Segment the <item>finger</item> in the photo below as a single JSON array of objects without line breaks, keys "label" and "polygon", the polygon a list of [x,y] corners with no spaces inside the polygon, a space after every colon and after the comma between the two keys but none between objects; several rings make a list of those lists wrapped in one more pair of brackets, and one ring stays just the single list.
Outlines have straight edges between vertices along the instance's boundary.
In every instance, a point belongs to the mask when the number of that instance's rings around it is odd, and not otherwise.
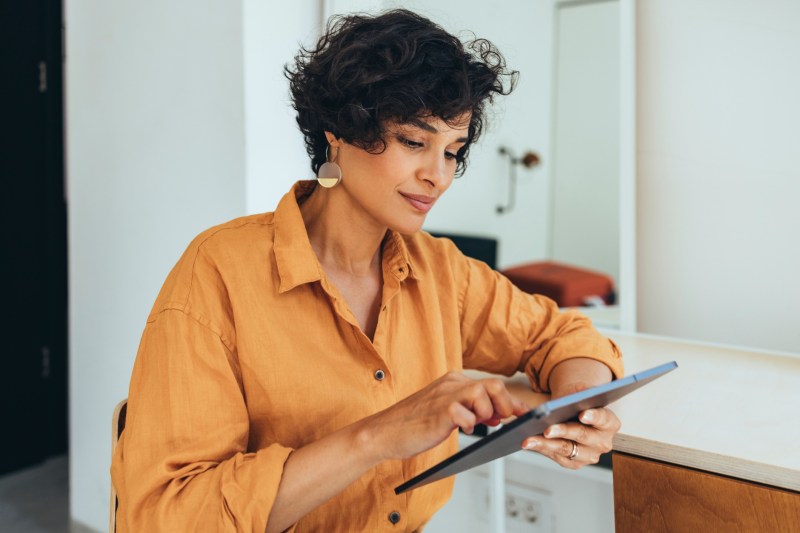
[{"label": "finger", "polygon": [[523,442],[523,449],[534,450],[544,455],[554,459],[558,457],[568,457],[572,451],[572,441],[564,439],[549,439],[536,436],[527,438]]},{"label": "finger", "polygon": [[495,416],[491,418],[491,419],[483,421],[482,423],[486,425],[494,427],[500,424],[501,423],[503,419]]},{"label": "finger", "polygon": [[550,426],[544,431],[544,436],[549,439],[557,438],[575,441],[585,445],[591,445],[600,438],[598,435],[598,430],[580,423],[563,423]]},{"label": "finger", "polygon": [[527,439],[535,442],[526,442],[528,449],[532,449],[549,458],[563,467],[571,469],[576,469],[589,464],[596,464],[599,460],[599,454],[596,449],[576,443],[575,456],[571,457],[573,449],[573,441],[562,439],[553,440],[537,438]]},{"label": "finger", "polygon": [[547,439],[564,440],[573,441],[598,453],[605,453],[611,450],[614,432],[607,430],[599,430],[591,426],[587,426],[580,423],[568,423],[564,424],[557,424],[548,428],[544,434]]},{"label": "finger", "polygon": [[531,410],[531,407],[526,403],[520,400],[512,395],[513,404],[514,408],[513,413],[516,417],[526,413]]},{"label": "finger", "polygon": [[599,429],[607,429],[616,432],[621,428],[621,422],[614,412],[606,408],[584,410],[579,416],[579,419],[582,423],[593,426]]},{"label": "finger", "polygon": [[464,389],[465,396],[462,400],[461,403],[476,415],[478,423],[495,418],[495,407],[491,398],[484,384],[480,382],[474,382]]},{"label": "finger", "polygon": [[[513,417],[519,416],[520,416],[528,412],[531,408],[526,403],[521,401],[512,395],[512,406],[513,410],[512,412]],[[485,425],[494,426],[498,425],[505,420],[512,417],[512,416],[502,416],[497,413],[495,413],[491,419],[483,422]]]},{"label": "finger", "polygon": [[571,469],[576,469],[586,465],[596,463],[599,459],[599,455],[595,449],[577,444],[576,455],[571,458],[573,447],[572,441],[561,439],[548,439],[540,437],[531,437],[523,440],[523,448],[537,452],[549,458],[563,467]]},{"label": "finger", "polygon": [[461,429],[465,434],[472,434],[477,421],[475,414],[469,409],[460,403],[458,402],[453,402],[448,409],[448,414],[453,424]]},{"label": "finger", "polygon": [[463,388],[464,396],[461,403],[475,413],[480,423],[490,420],[507,418],[513,414],[515,409],[515,400],[508,391],[502,381],[495,379],[487,379],[472,382]]},{"label": "finger", "polygon": [[518,407],[520,402],[512,396],[502,381],[498,379],[487,379],[481,381],[488,396],[492,403],[493,409],[493,417],[501,418],[506,418],[514,414]]},{"label": "finger", "polygon": [[549,438],[557,437],[575,440],[587,444],[591,444],[591,439],[595,436],[603,437],[610,435],[611,437],[620,430],[621,423],[617,416],[611,410],[604,408],[586,410],[579,414],[579,423],[571,423],[557,424],[550,427],[544,432],[545,436]]}]

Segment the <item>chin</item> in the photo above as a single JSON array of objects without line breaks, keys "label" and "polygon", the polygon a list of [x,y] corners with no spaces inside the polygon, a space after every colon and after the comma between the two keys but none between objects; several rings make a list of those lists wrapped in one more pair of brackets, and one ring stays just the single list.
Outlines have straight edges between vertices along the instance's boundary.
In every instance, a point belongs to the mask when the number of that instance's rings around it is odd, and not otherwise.
[{"label": "chin", "polygon": [[393,224],[389,226],[391,230],[402,235],[411,235],[419,232],[422,228],[424,221],[424,217],[420,220],[410,221],[404,221],[403,223]]}]

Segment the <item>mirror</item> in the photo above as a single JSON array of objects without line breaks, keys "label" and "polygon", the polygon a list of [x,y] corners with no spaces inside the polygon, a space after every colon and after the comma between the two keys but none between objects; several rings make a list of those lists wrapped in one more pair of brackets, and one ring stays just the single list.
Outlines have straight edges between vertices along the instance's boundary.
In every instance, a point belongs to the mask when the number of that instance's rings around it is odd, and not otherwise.
[{"label": "mirror", "polygon": [[[620,4],[616,1],[557,2],[554,12],[554,26],[552,122],[551,207],[548,259],[567,265],[574,265],[608,275],[614,282],[615,290],[619,291],[620,269],[620,102]],[[595,300],[600,304],[587,311],[598,325],[619,326],[619,307],[615,299]]]},{"label": "mirror", "polygon": [[[486,237],[497,240],[497,269],[549,260],[605,274],[613,279],[617,298],[614,305],[581,309],[600,327],[612,327],[630,331],[635,330],[635,286],[633,262],[633,153],[634,81],[633,72],[633,0],[507,0],[499,4],[476,0],[461,0],[457,9],[420,0],[328,0],[324,5],[325,14],[404,7],[423,14],[467,40],[471,33],[491,40],[501,50],[511,68],[520,71],[519,85],[510,96],[498,99],[489,114],[489,125],[480,141],[472,148],[467,173],[454,183],[427,218],[425,229],[434,233]],[[533,165],[522,164],[527,154],[534,154],[541,161]]]}]

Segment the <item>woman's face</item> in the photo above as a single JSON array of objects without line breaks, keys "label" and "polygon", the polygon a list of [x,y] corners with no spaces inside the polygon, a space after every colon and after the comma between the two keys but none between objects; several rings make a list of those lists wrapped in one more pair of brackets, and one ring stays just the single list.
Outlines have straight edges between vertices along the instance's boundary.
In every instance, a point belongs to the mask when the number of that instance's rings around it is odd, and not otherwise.
[{"label": "woman's face", "polygon": [[351,214],[364,218],[378,230],[389,228],[402,234],[412,234],[421,228],[427,214],[452,182],[456,168],[456,153],[467,142],[469,119],[468,115],[453,128],[439,118],[422,119],[409,124],[391,124],[387,127],[386,150],[379,154],[372,154],[353,145],[334,140],[331,146],[339,148],[335,159],[342,169],[343,177],[339,187],[357,212]]}]

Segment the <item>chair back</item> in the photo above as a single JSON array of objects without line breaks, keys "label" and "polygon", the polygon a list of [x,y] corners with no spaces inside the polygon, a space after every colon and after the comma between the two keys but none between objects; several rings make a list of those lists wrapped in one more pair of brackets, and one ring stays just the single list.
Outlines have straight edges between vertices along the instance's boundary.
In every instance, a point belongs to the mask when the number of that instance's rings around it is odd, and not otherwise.
[{"label": "chair back", "polygon": [[[113,412],[112,419],[112,444],[111,449],[113,458],[114,452],[118,441],[125,427],[127,410],[127,398],[117,404]],[[118,505],[117,495],[112,482],[111,486],[110,509],[110,514],[109,533],[116,533],[116,512]]]}]

